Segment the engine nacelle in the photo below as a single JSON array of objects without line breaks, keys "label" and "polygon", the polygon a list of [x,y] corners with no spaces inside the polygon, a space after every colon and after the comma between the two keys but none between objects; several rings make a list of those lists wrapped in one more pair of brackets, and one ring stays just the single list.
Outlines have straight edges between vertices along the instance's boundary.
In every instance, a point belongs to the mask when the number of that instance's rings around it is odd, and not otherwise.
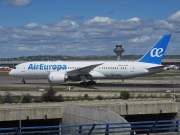
[{"label": "engine nacelle", "polygon": [[65,83],[67,80],[67,73],[65,72],[51,72],[50,74],[49,72],[48,79],[49,83]]}]

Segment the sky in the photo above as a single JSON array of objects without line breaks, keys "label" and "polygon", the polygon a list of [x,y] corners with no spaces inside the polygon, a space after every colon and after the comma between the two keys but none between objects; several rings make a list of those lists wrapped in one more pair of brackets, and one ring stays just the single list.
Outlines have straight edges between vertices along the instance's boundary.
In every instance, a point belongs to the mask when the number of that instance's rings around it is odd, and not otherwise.
[{"label": "sky", "polygon": [[144,55],[164,34],[172,34],[172,36],[166,51],[165,55],[180,55],[180,0],[0,0],[0,58],[8,58],[24,56],[43,55],[68,55],[72,56],[97,55],[116,55],[113,51],[116,45],[122,45],[125,51],[122,55]]}]

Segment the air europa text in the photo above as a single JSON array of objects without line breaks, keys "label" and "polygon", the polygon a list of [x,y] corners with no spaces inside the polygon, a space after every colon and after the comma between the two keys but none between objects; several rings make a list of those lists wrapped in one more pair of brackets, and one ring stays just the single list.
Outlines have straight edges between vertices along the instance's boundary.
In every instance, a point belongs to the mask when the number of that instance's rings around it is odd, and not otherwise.
[{"label": "air europa text", "polygon": [[66,65],[51,65],[39,64],[33,63],[35,64],[29,64],[28,69],[29,70],[54,70],[58,71],[61,70],[66,70]]}]

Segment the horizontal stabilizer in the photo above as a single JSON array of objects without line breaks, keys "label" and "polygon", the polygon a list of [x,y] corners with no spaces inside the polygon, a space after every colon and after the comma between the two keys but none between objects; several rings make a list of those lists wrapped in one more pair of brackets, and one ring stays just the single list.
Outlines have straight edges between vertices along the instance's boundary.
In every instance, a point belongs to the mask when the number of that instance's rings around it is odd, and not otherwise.
[{"label": "horizontal stabilizer", "polygon": [[158,66],[152,67],[145,68],[148,69],[153,69],[164,68],[164,66],[162,65]]}]

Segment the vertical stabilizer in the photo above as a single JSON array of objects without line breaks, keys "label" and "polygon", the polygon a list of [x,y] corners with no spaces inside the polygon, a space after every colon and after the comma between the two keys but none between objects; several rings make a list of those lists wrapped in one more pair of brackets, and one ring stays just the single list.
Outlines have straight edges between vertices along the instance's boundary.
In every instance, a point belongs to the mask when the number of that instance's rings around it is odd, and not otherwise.
[{"label": "vertical stabilizer", "polygon": [[149,51],[139,60],[137,61],[139,62],[152,63],[156,64],[160,64],[164,55],[168,44],[171,37],[171,34],[167,34],[169,35],[164,35]]}]

